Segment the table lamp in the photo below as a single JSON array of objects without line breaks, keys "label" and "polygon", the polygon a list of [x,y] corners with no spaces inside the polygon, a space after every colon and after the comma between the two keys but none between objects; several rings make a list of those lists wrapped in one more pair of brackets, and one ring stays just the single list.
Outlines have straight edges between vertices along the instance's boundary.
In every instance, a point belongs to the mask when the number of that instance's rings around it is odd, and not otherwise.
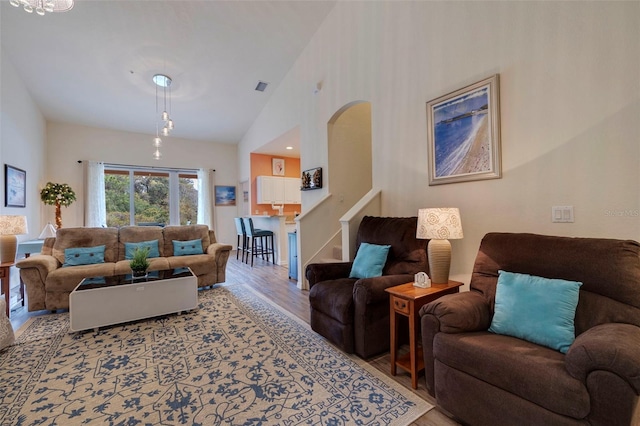
[{"label": "table lamp", "polygon": [[16,235],[27,234],[28,232],[26,216],[14,215],[0,215],[0,263],[15,262],[16,251],[17,247],[17,239]]},{"label": "table lamp", "polygon": [[54,238],[56,235],[56,230],[50,222],[48,223],[47,223],[38,237],[38,239],[43,240],[47,238]]},{"label": "table lamp", "polygon": [[430,273],[432,283],[437,284],[443,284],[448,283],[451,258],[451,247],[449,239],[459,239],[463,238],[463,232],[458,208],[427,208],[418,210],[418,220],[416,238],[421,239],[429,239],[427,250]]}]

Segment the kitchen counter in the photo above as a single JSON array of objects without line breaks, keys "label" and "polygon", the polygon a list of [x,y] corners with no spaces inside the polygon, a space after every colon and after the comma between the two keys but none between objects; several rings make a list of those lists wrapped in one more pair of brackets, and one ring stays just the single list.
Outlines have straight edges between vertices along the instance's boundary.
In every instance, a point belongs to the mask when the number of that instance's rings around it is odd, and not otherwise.
[{"label": "kitchen counter", "polygon": [[288,232],[294,232],[296,229],[296,225],[295,221],[291,221],[291,216],[284,215],[280,216],[276,215],[272,216],[266,215],[251,215],[255,229],[271,230],[274,234],[274,258],[276,264],[286,267],[288,266]]}]

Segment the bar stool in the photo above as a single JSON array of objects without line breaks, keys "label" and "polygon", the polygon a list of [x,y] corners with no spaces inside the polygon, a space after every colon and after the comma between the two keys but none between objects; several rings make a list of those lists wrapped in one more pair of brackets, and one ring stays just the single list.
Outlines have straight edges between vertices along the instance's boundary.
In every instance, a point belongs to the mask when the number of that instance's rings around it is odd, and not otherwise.
[{"label": "bar stool", "polygon": [[[242,261],[245,262],[245,257],[247,253],[247,235],[246,233],[243,219],[239,217],[234,218],[237,234],[237,248],[236,259],[238,259],[238,256],[241,250],[242,252]],[[242,245],[240,242],[242,237]]]},{"label": "bar stool", "polygon": [[[247,239],[248,246],[247,249],[247,256],[251,256],[251,266],[253,266],[254,257],[259,256],[264,260],[266,254],[266,260],[269,261],[269,255],[271,255],[271,262],[275,264],[274,253],[274,233],[269,230],[263,230],[254,228],[252,218],[248,217],[243,218]],[[269,244],[269,239],[270,241],[270,247]]]}]

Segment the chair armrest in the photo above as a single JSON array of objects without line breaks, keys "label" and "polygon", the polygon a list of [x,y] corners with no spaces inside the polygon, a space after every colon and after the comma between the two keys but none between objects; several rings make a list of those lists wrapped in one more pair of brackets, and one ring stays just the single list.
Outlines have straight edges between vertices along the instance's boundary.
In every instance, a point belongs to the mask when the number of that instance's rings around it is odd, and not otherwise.
[{"label": "chair armrest", "polygon": [[435,337],[439,332],[450,333],[458,333],[485,330],[489,327],[492,315],[489,303],[480,292],[473,291],[445,295],[423,306],[419,312],[421,319],[421,329],[425,370],[426,386],[430,395],[435,396],[435,371],[433,346]]},{"label": "chair armrest", "polygon": [[356,305],[361,304],[366,305],[383,301],[388,303],[389,295],[384,289],[413,281],[414,275],[404,274],[402,275],[390,275],[368,278],[359,279],[354,285],[354,290],[353,292]]},{"label": "chair armrest", "polygon": [[584,383],[590,373],[596,370],[604,370],[616,374],[629,383],[636,395],[640,395],[640,350],[640,327],[631,324],[609,323],[596,326],[579,335],[569,349],[565,357],[567,371],[575,378]]},{"label": "chair armrest", "polygon": [[23,269],[33,268],[37,269],[41,277],[43,282],[45,281],[47,276],[50,272],[55,270],[59,268],[59,264],[56,258],[50,255],[34,255],[27,258],[19,260],[16,264],[16,267]]},{"label": "chair armrest", "polygon": [[307,265],[305,272],[305,276],[309,282],[309,286],[311,287],[319,282],[341,278],[346,278],[349,276],[353,262],[332,262],[330,263],[316,263]]},{"label": "chair armrest", "polygon": [[480,292],[473,291],[465,292],[447,295],[441,297],[423,306],[420,310],[420,317],[430,315],[434,316],[439,326],[437,331],[448,333],[456,333],[486,330],[490,325],[492,316],[489,303]]}]

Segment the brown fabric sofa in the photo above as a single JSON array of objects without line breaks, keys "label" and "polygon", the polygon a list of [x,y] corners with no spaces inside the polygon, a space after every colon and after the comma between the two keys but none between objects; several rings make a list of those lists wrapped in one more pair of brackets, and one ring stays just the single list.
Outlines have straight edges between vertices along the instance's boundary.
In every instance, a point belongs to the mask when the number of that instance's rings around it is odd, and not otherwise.
[{"label": "brown fabric sofa", "polygon": [[[29,311],[44,310],[69,309],[69,295],[83,278],[94,276],[108,276],[131,273],[129,260],[125,260],[125,243],[133,243],[153,240],[157,240],[160,257],[148,259],[150,263],[150,270],[157,270],[184,267],[189,267],[197,277],[199,287],[204,287],[225,281],[226,264],[232,247],[226,244],[217,243],[214,232],[205,225],[191,225],[187,226],[128,226],[120,228],[63,228],[58,230],[56,237],[46,239],[41,254],[21,260],[16,265],[20,270],[20,275],[25,284]],[[65,256],[65,249],[72,248],[101,246],[105,244],[104,263],[63,267]],[[198,255],[174,256],[173,240],[188,241],[200,238],[204,254]]]},{"label": "brown fabric sofa", "polygon": [[427,240],[416,240],[417,218],[379,217],[365,216],[359,226],[356,242],[356,253],[362,242],[381,245],[391,245],[386,262],[380,277],[357,279],[349,277],[353,262],[320,263],[307,265],[306,276],[310,285],[309,297],[311,310],[310,319],[311,328],[347,353],[354,353],[365,359],[390,349],[389,298],[386,288],[412,281],[415,273],[422,271],[428,272],[428,266],[426,250]]},{"label": "brown fabric sofa", "polygon": [[[446,296],[424,306],[420,311],[427,387],[439,405],[465,424],[476,425],[640,425],[640,246],[637,242],[608,239],[558,237],[529,234],[489,233],[483,239],[474,265],[469,292]],[[494,312],[498,270],[582,282],[574,321],[576,338],[566,354],[517,338],[488,332]]]}]

